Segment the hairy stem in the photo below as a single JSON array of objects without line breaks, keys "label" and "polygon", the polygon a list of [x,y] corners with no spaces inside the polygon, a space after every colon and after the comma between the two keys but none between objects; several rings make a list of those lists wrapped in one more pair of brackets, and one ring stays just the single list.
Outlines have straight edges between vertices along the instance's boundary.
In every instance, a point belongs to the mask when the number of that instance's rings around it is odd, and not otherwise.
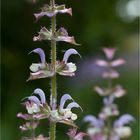
[{"label": "hairy stem", "polygon": [[[56,73],[51,79],[51,104],[52,110],[55,110],[56,109],[57,97],[57,88],[56,77]],[[51,62],[53,70],[55,73],[56,58],[56,41],[52,39],[51,42]],[[50,122],[50,140],[55,140],[56,134],[55,135],[56,131],[56,123],[52,122]],[[55,35],[56,29],[56,18],[54,15],[51,19],[51,25],[52,35]],[[51,0],[50,3],[52,7],[53,9],[55,5],[55,0]]]}]

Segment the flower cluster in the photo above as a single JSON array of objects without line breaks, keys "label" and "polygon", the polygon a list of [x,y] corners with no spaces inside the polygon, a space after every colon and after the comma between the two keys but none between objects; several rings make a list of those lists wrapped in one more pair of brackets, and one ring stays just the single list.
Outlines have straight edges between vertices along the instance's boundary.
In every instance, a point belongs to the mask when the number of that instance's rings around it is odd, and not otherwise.
[{"label": "flower cluster", "polygon": [[[24,100],[25,100],[22,104],[24,105],[27,111],[27,114],[19,113],[18,112],[17,117],[19,117],[27,121],[26,123],[19,127],[23,131],[32,130],[30,129],[35,129],[38,125],[40,120],[48,118],[51,122],[58,123],[62,123],[73,126],[73,127],[77,127],[74,123],[74,122],[77,118],[77,115],[74,113],[72,111],[73,108],[80,108],[82,111],[82,109],[79,104],[77,104],[69,94],[64,94],[61,98],[59,107],[55,110],[52,109],[48,104],[46,100],[45,93],[39,88],[38,88],[34,90],[33,95],[30,96],[25,98]],[[70,103],[65,107],[67,100],[71,100],[72,102]],[[50,102],[52,102],[51,100]]]},{"label": "flower cluster", "polygon": [[91,115],[87,115],[84,119],[84,122],[89,122],[89,127],[87,131],[87,132],[89,135],[91,139],[92,140],[108,140],[107,138],[108,133],[110,133],[109,140],[119,140],[122,138],[126,138],[130,136],[132,132],[130,127],[128,126],[124,126],[131,121],[134,121],[134,117],[132,117],[132,116],[128,114],[123,114],[125,115],[122,115],[119,119],[114,122],[112,127],[110,131],[106,125],[106,120],[103,120],[103,119],[99,117],[100,118],[96,118],[96,117]]},{"label": "flower cluster", "polygon": [[116,66],[119,66],[125,63],[125,61],[121,58],[113,60],[116,50],[115,48],[103,48],[103,52],[104,52],[107,59],[108,60],[97,60],[96,63],[99,66],[104,67],[106,68],[102,75],[102,77],[108,80],[108,87],[104,88],[97,86],[94,87],[95,91],[101,96],[103,97],[103,107],[100,112],[98,118],[95,118],[97,117],[91,115],[87,115],[84,119],[85,122],[89,122],[90,124],[88,129],[87,132],[90,136],[91,140],[119,140],[122,138],[126,138],[130,136],[131,134],[131,128],[127,126],[123,126],[126,124],[131,121],[134,121],[134,117],[128,114],[123,115],[117,120],[113,123],[111,118],[119,115],[119,111],[117,106],[118,105],[114,103],[115,98],[119,98],[125,95],[126,93],[125,89],[120,85],[115,85],[117,86],[112,85],[112,79],[117,78],[119,77],[119,73],[114,69]]},{"label": "flower cluster", "polygon": [[80,54],[74,49],[70,49],[65,52],[64,56],[62,61],[56,61],[56,65],[54,70],[52,64],[47,63],[45,59],[45,55],[44,51],[40,48],[38,48],[30,52],[31,53],[33,52],[39,54],[41,61],[40,63],[32,63],[32,65],[30,67],[31,72],[30,75],[29,79],[26,81],[42,78],[53,77],[57,72],[59,75],[68,76],[73,76],[75,75],[74,71],[75,72],[77,68],[75,64],[71,62],[68,63],[68,59],[70,56],[70,55],[74,54],[78,54],[80,57]]}]

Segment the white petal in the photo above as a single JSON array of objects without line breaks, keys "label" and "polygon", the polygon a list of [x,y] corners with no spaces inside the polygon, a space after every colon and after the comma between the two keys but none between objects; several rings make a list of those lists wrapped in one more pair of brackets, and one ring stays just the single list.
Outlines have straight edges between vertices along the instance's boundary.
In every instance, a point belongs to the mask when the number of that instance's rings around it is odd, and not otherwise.
[{"label": "white petal", "polygon": [[68,59],[70,56],[70,55],[74,54],[78,54],[80,57],[80,54],[74,49],[70,49],[66,51],[64,55],[63,60],[65,63],[66,64]]},{"label": "white petal", "polygon": [[45,93],[43,92],[44,91],[39,88],[38,88],[34,90],[34,93],[40,96],[41,102],[42,104],[46,103]]},{"label": "white petal", "polygon": [[126,127],[121,127],[115,128],[115,133],[121,138],[125,138],[129,137],[132,133],[131,128],[129,127],[124,126]]},{"label": "white petal", "polygon": [[36,63],[32,63],[31,67],[30,65],[30,69],[32,72],[36,72],[39,71],[42,65],[43,64]]}]

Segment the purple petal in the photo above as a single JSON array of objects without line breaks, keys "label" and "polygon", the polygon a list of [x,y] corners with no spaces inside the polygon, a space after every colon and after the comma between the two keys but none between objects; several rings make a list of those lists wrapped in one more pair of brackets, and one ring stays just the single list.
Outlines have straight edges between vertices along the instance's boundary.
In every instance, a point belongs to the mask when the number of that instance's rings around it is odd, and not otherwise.
[{"label": "purple petal", "polygon": [[83,132],[79,132],[74,138],[74,140],[84,140],[83,137],[88,136],[88,134]]},{"label": "purple petal", "polygon": [[37,20],[44,16],[52,17],[52,16],[56,15],[56,12],[42,12],[38,13],[35,13],[34,15],[36,19]]},{"label": "purple petal", "polygon": [[113,103],[114,99],[114,95],[111,95],[107,98],[106,96],[103,100],[103,102],[105,105],[109,105]]},{"label": "purple petal", "polygon": [[96,92],[100,95],[104,95],[104,90],[98,86],[95,86],[94,88]]},{"label": "purple petal", "polygon": [[55,39],[57,41],[62,41],[70,43],[75,45],[79,45],[81,44],[77,44],[73,36],[72,37],[68,35],[68,33],[66,29],[62,27],[57,31],[57,35]]},{"label": "purple petal", "polygon": [[47,103],[46,102],[45,93],[43,92],[44,91],[39,88],[38,88],[36,89],[35,89],[33,93],[38,94],[40,97],[42,105],[43,104]]},{"label": "purple petal", "polygon": [[38,53],[40,57],[41,61],[41,62],[45,64],[46,62],[45,58],[45,54],[43,50],[40,48],[36,48],[38,49],[35,49],[29,53],[35,52],[33,53]]},{"label": "purple petal", "polygon": [[42,9],[43,10],[39,13],[35,13],[34,15],[36,19],[37,20],[44,16],[52,17],[53,16],[57,14],[58,13],[63,13],[61,14],[66,13],[72,16],[72,9],[70,8],[65,8],[65,5],[60,5],[55,7],[55,11],[54,9],[53,11],[49,5],[45,5]]},{"label": "purple petal", "polygon": [[28,114],[19,113],[18,112],[17,117],[21,118],[25,120],[31,119],[31,116]]},{"label": "purple petal", "polygon": [[64,109],[64,105],[67,100],[73,100],[71,96],[69,94],[65,94],[61,97],[60,104],[60,108],[59,106],[60,112]]},{"label": "purple petal", "polygon": [[78,108],[79,108],[83,111],[80,105],[75,102],[73,102],[69,104],[66,108],[66,109],[70,109],[70,111],[73,107]]},{"label": "purple petal", "polygon": [[98,66],[107,67],[108,66],[108,62],[104,60],[97,60],[96,63]]},{"label": "purple petal", "polygon": [[103,78],[118,78],[119,77],[119,73],[115,70],[112,69],[112,70],[104,72],[103,73]]},{"label": "purple petal", "polygon": [[72,8],[66,8],[63,10],[59,10],[58,13],[67,13],[72,16]]},{"label": "purple petal", "polygon": [[103,51],[108,59],[112,59],[113,58],[116,51],[116,48],[103,48]]},{"label": "purple petal", "polygon": [[30,76],[27,80],[27,82],[31,80],[33,80],[43,78],[51,77],[55,74],[54,73],[53,71],[41,70],[39,71],[34,73],[30,73]]},{"label": "purple petal", "polygon": [[111,62],[111,66],[114,67],[122,65],[126,63],[125,60],[121,59],[116,59],[118,60],[115,60]]},{"label": "purple petal", "polygon": [[67,30],[63,27],[61,27],[58,31],[59,34],[63,36],[68,36],[68,34]]},{"label": "purple petal", "polygon": [[70,43],[75,45],[79,45],[81,44],[77,44],[73,36],[72,37],[68,36],[58,36],[56,39],[56,41],[62,41]]},{"label": "purple petal", "polygon": [[69,55],[76,54],[77,54],[81,57],[79,53],[74,49],[70,49],[66,51],[64,55],[63,60],[65,63],[66,65],[68,58],[71,56]]},{"label": "purple petal", "polygon": [[40,105],[40,100],[35,96],[32,96],[28,97],[28,100],[33,101],[35,104]]},{"label": "purple petal", "polygon": [[126,91],[119,85],[118,84],[115,88],[115,90],[113,94],[114,94],[114,96],[119,98],[120,97],[121,97],[126,94]]},{"label": "purple petal", "polygon": [[128,114],[124,114],[126,115],[122,115],[119,119],[114,122],[114,127],[119,127],[124,125],[130,122],[130,121],[134,121],[135,120],[133,116]]},{"label": "purple petal", "polygon": [[84,122],[90,122],[90,124],[96,127],[101,127],[105,124],[104,123],[102,120],[98,119],[95,117],[91,115],[87,115],[84,119]]},{"label": "purple petal", "polygon": [[72,128],[74,129],[69,129],[67,133],[67,134],[70,138],[74,138],[76,136],[77,130],[76,128]]}]

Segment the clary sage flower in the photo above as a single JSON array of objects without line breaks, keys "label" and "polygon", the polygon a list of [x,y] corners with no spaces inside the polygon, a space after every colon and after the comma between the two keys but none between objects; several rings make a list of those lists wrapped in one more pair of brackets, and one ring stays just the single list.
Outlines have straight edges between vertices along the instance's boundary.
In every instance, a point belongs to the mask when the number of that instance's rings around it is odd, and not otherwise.
[{"label": "clary sage flower", "polygon": [[102,60],[100,59],[96,61],[96,64],[99,66],[108,68],[108,70],[104,72],[103,72],[102,76],[104,77],[102,78],[117,78],[119,77],[119,73],[113,68],[124,64],[125,64],[125,60],[120,58],[113,60],[116,50],[115,48],[103,48],[103,52],[104,52],[107,59],[108,60]]},{"label": "clary sage flower", "polygon": [[114,97],[119,98],[125,95],[126,93],[126,92],[122,87],[121,85],[119,85],[115,86],[115,87],[111,89],[107,88],[102,88],[98,86],[95,86],[94,88],[97,93],[101,96],[114,95]]},{"label": "clary sage flower", "polygon": [[32,65],[30,67],[31,72],[30,75],[29,79],[26,81],[37,79],[49,77],[51,77],[57,73],[64,76],[73,76],[75,75],[74,71],[75,72],[77,68],[75,64],[71,62],[69,63],[68,64],[68,59],[70,56],[70,55],[74,54],[78,54],[80,57],[80,54],[74,49],[70,49],[65,52],[63,59],[60,63],[60,61],[56,61],[56,64],[55,71],[51,64],[46,63],[45,57],[45,53],[44,52],[41,48],[38,48],[30,52],[33,52],[39,54],[41,61],[40,63],[32,63]]},{"label": "clary sage flower", "polygon": [[[55,110],[51,110],[53,109],[47,104],[44,92],[40,89],[39,88],[35,89],[33,93],[34,95],[32,95],[28,97],[26,97],[27,101],[24,103],[27,110],[28,114],[17,113],[19,114],[17,116],[26,120],[35,119],[40,119],[49,118],[49,120],[55,122],[64,123],[68,125],[77,126],[72,122],[75,121],[77,119],[77,115],[74,113],[72,111],[73,108],[80,108],[82,110],[79,104],[76,103],[69,94],[64,94],[61,98],[59,107]],[[66,107],[64,107],[67,100],[72,100],[71,104],[70,102]],[[35,95],[38,95],[39,97],[39,98],[36,96]]]},{"label": "clary sage flower", "polygon": [[80,45],[78,44],[77,44],[73,36],[71,37],[69,36],[67,30],[65,28],[61,27],[61,28],[57,30],[55,34],[52,34],[52,32],[48,30],[44,27],[42,27],[39,33],[39,35],[34,37],[33,40],[34,41],[50,40],[54,40],[58,42],[61,41],[62,41],[76,45]]},{"label": "clary sage flower", "polygon": [[104,120],[96,118],[96,117],[92,115],[88,115],[84,117],[84,122],[88,122],[89,124],[89,128],[87,130],[88,135],[89,135],[91,140],[106,140],[106,135],[104,133],[104,128],[103,130],[104,126]]},{"label": "clary sage flower", "polygon": [[66,8],[65,5],[54,5],[56,6],[52,8],[52,7],[46,4],[47,5],[43,5],[45,6],[41,8],[41,12],[39,13],[35,13],[34,15],[36,18],[36,20],[40,19],[41,17],[46,16],[50,17],[54,16],[58,13],[66,13],[72,16],[72,8]]},{"label": "clary sage flower", "polygon": [[109,97],[105,97],[103,100],[104,105],[100,113],[99,112],[99,117],[104,120],[105,120],[109,117],[114,116],[118,116],[119,115],[119,111],[117,105],[113,103],[115,97],[113,96],[115,95],[110,95]]},{"label": "clary sage flower", "polygon": [[[80,108],[82,110],[80,106],[74,101],[73,101],[72,97],[68,94],[64,94],[61,98],[59,108],[56,110],[52,110],[50,114],[52,115],[50,117],[51,121],[57,122],[64,123],[68,125],[72,125],[72,126],[76,127],[74,123],[72,122],[75,121],[77,119],[77,115],[76,114],[72,112],[72,108]],[[72,102],[67,105],[65,109],[64,106],[67,100],[72,100]]]},{"label": "clary sage flower", "polygon": [[91,139],[91,140],[120,140],[122,138],[126,138],[130,136],[132,132],[131,133],[131,128],[127,126],[123,126],[125,125],[131,121],[134,121],[135,120],[134,117],[128,114],[124,114],[126,115],[123,115],[117,120],[113,123],[113,127],[111,132],[110,130],[110,134],[109,139],[107,139],[107,133],[106,133],[108,128],[105,125],[105,124],[104,120],[100,119],[97,118],[91,115],[87,115],[84,119],[84,122],[89,122],[89,127],[87,131],[87,132],[89,135]]},{"label": "clary sage flower", "polygon": [[134,117],[128,114],[123,114],[125,115],[122,115],[119,119],[114,122],[112,136],[113,138],[114,136],[115,140],[120,140],[122,138],[126,138],[130,136],[132,134],[131,127],[127,126],[123,126],[125,125],[131,121],[134,121],[135,120]]}]

